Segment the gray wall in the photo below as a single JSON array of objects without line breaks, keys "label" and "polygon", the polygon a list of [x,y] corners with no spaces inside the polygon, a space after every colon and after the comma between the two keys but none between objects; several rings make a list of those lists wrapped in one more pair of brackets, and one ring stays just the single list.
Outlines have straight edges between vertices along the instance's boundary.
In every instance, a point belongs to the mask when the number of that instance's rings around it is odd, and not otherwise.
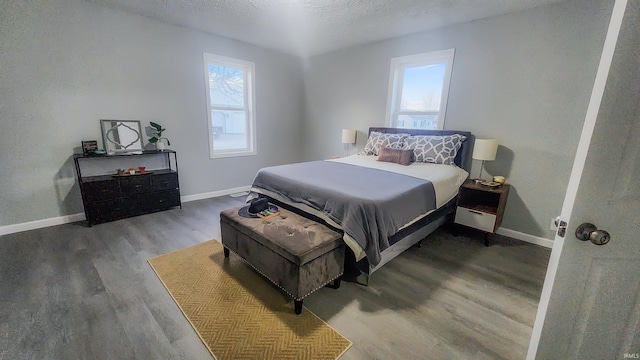
[{"label": "gray wall", "polygon": [[[145,126],[151,121],[160,122],[168,129],[165,134],[178,154],[182,195],[191,195],[249,185],[258,169],[267,165],[293,162],[300,159],[301,118],[303,114],[303,83],[302,62],[298,58],[247,44],[199,32],[77,0],[0,1],[0,226],[83,212],[71,156],[83,140],[95,139],[102,143],[98,119],[140,119]],[[257,145],[258,156],[209,160],[203,60],[203,51],[256,62]]]},{"label": "gray wall", "polygon": [[[340,130],[345,127],[358,129],[357,148],[362,149],[366,141],[366,131],[371,126],[385,126],[390,58],[450,48],[456,49],[445,124],[445,129],[469,130],[479,137],[499,138],[500,146],[496,161],[486,163],[485,168],[490,175],[504,175],[512,186],[502,227],[536,236],[552,238],[549,231],[550,218],[559,215],[602,48],[613,1],[587,1],[581,0],[546,6],[344,50],[311,58],[305,65],[305,90],[304,155],[307,160],[347,154],[340,140]],[[476,160],[471,176],[477,177],[480,164]]]},{"label": "gray wall", "polygon": [[[152,120],[163,124],[179,158],[182,195],[193,195],[249,185],[259,167],[347,154],[339,139],[341,128],[358,128],[358,149],[364,146],[368,126],[384,126],[390,58],[455,47],[456,51],[445,128],[473,131],[478,137],[497,137],[501,144],[497,160],[486,164],[489,173],[505,175],[512,186],[503,227],[528,234],[550,238],[549,219],[559,213],[601,50],[612,0],[572,1],[444,28],[319,56],[306,61],[266,49],[75,0],[17,2],[0,0],[0,166],[0,226],[83,212],[71,157],[83,139],[100,139],[99,118],[140,119],[145,125]],[[204,51],[256,62],[258,156],[209,160],[208,152],[202,55]],[[474,163],[471,176],[477,176],[480,164]]]}]

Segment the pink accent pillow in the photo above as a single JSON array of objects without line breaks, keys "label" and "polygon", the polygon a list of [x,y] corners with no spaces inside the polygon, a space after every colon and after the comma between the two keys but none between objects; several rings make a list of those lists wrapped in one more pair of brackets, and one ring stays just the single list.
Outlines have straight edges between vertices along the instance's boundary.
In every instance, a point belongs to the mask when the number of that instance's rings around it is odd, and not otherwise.
[{"label": "pink accent pillow", "polygon": [[404,150],[400,149],[388,148],[384,148],[380,150],[380,154],[377,160],[385,162],[391,162],[403,165],[410,165],[413,161],[414,153],[412,149]]}]

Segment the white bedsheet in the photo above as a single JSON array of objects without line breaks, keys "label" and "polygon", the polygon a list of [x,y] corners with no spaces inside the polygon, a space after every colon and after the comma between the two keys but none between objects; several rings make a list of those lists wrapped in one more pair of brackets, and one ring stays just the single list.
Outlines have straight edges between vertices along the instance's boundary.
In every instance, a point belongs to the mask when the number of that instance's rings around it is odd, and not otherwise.
[{"label": "white bedsheet", "polygon": [[[377,161],[377,156],[351,155],[352,156],[328,160],[359,166],[389,171],[431,181],[433,185],[436,196],[436,210],[444,205],[457,195],[459,188],[469,175],[465,170],[455,166],[425,163],[413,163],[407,166],[393,163]],[[316,216],[322,219],[335,228],[341,229],[341,227],[322,212],[304,204],[298,203],[294,203],[276,193],[262,189],[252,187],[249,199],[255,197],[257,193],[263,194],[277,200],[295,207],[303,211]],[[365,257],[364,251],[355,240],[345,233],[343,237],[345,242],[353,251],[357,261]],[[400,229],[407,227],[431,213],[432,211],[420,215],[405,225]]]}]

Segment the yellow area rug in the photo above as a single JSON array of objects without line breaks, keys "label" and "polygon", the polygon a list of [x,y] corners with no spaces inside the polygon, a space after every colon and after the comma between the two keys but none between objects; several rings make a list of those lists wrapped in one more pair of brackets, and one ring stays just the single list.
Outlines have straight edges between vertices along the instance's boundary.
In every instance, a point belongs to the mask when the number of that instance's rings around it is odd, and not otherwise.
[{"label": "yellow area rug", "polygon": [[218,360],[231,359],[337,359],[351,346],[350,342],[305,307],[299,316],[293,312],[293,300],[232,253],[229,258],[224,258],[222,245],[214,239],[191,247],[149,259],[149,263],[213,356]]}]

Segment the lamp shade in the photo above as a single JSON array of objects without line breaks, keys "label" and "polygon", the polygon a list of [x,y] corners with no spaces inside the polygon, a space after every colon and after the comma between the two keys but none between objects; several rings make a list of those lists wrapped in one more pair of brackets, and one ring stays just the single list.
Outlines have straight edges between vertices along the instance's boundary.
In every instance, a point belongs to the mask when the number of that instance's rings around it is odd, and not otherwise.
[{"label": "lamp shade", "polygon": [[473,159],[487,161],[491,161],[495,160],[498,147],[498,139],[476,139],[474,145],[472,157]]},{"label": "lamp shade", "polygon": [[352,144],[356,143],[356,130],[354,129],[342,129],[342,143],[345,144]]}]

